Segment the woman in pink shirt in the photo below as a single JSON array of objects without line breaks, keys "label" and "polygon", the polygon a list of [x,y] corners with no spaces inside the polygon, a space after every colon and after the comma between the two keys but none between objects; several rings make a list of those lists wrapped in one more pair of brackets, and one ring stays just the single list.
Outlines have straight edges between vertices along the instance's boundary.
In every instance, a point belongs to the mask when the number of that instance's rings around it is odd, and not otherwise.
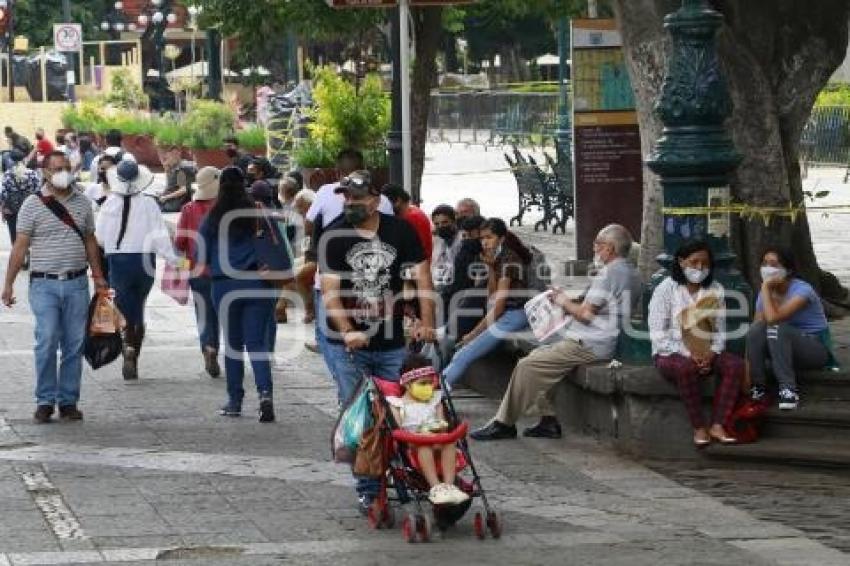
[{"label": "woman in pink shirt", "polygon": [[196,272],[196,263],[198,231],[204,219],[215,204],[218,196],[220,170],[214,167],[204,167],[197,174],[193,200],[182,207],[178,224],[174,247],[190,261],[192,275],[189,282],[193,295],[193,302],[199,333],[201,350],[204,358],[206,371],[213,378],[220,377],[221,371],[218,361],[218,353],[220,340],[219,323],[212,298],[212,281],[208,269],[204,266],[200,272]]}]

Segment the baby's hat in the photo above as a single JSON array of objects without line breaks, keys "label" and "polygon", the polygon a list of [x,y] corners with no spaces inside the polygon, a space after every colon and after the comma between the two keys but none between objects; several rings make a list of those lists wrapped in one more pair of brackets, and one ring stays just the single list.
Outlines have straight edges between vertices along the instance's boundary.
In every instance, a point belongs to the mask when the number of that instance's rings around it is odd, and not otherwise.
[{"label": "baby's hat", "polygon": [[435,369],[431,366],[426,366],[409,370],[401,375],[400,379],[400,383],[403,387],[412,382],[425,378],[431,378],[435,386],[437,386],[439,382],[439,378]]}]

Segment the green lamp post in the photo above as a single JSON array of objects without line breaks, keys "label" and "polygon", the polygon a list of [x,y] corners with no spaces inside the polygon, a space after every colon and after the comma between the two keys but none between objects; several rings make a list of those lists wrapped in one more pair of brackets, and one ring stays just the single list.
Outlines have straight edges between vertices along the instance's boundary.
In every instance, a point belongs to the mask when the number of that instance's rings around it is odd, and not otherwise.
[{"label": "green lamp post", "polygon": [[557,156],[558,160],[569,159],[571,134],[570,112],[567,88],[567,62],[569,55],[569,22],[567,16],[561,16],[558,21],[557,31],[558,35],[558,54],[559,58],[558,73],[559,100],[558,105],[558,121],[555,133]]},{"label": "green lamp post", "polygon": [[[721,282],[727,290],[727,307],[740,310],[741,314],[727,319],[727,328],[733,333],[748,317],[747,311],[752,292],[741,274],[734,266],[735,256],[730,249],[731,225],[729,213],[705,214],[705,210],[689,213],[686,209],[720,206],[729,203],[729,176],[742,160],[724,123],[732,111],[732,103],[720,67],[714,38],[724,17],[712,8],[707,0],[683,0],[682,7],[665,18],[664,25],[672,37],[672,48],[667,71],[655,109],[664,126],[662,135],[657,141],[647,161],[648,167],[660,177],[665,208],[663,234],[665,251],[657,259],[663,268],[653,276],[651,288],[655,287],[667,273],[676,250],[682,242],[691,239],[705,239],[713,250],[716,261],[715,279]],[[742,339],[729,344],[733,350],[742,350]]]}]

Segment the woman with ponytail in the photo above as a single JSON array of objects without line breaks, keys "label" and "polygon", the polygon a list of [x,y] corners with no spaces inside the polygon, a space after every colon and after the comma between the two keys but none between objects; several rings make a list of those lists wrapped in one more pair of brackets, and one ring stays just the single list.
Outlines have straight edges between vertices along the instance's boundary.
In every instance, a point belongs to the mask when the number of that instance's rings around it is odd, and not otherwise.
[{"label": "woman with ponytail", "polygon": [[532,253],[507,227],[502,219],[490,218],[481,226],[480,237],[482,246],[481,261],[488,267],[487,296],[487,312],[481,321],[459,341],[460,348],[444,372],[445,381],[451,386],[460,381],[468,367],[475,361],[493,351],[501,342],[515,333],[529,328],[524,308],[526,302],[534,292],[529,290],[529,269]]}]

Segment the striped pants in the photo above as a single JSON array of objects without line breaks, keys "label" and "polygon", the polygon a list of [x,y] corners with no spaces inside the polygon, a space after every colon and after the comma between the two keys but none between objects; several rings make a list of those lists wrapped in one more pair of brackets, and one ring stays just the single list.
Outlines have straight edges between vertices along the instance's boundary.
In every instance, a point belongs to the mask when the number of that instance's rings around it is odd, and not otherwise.
[{"label": "striped pants", "polygon": [[[694,429],[706,427],[702,410],[702,396],[701,379],[708,377],[700,374],[699,369],[693,359],[679,354],[673,354],[668,356],[655,356],[655,364],[663,377],[677,386],[691,423]],[[714,356],[712,374],[720,377],[715,391],[711,424],[724,424],[730,416],[738,397],[745,369],[745,362],[739,357],[726,351]]]}]

